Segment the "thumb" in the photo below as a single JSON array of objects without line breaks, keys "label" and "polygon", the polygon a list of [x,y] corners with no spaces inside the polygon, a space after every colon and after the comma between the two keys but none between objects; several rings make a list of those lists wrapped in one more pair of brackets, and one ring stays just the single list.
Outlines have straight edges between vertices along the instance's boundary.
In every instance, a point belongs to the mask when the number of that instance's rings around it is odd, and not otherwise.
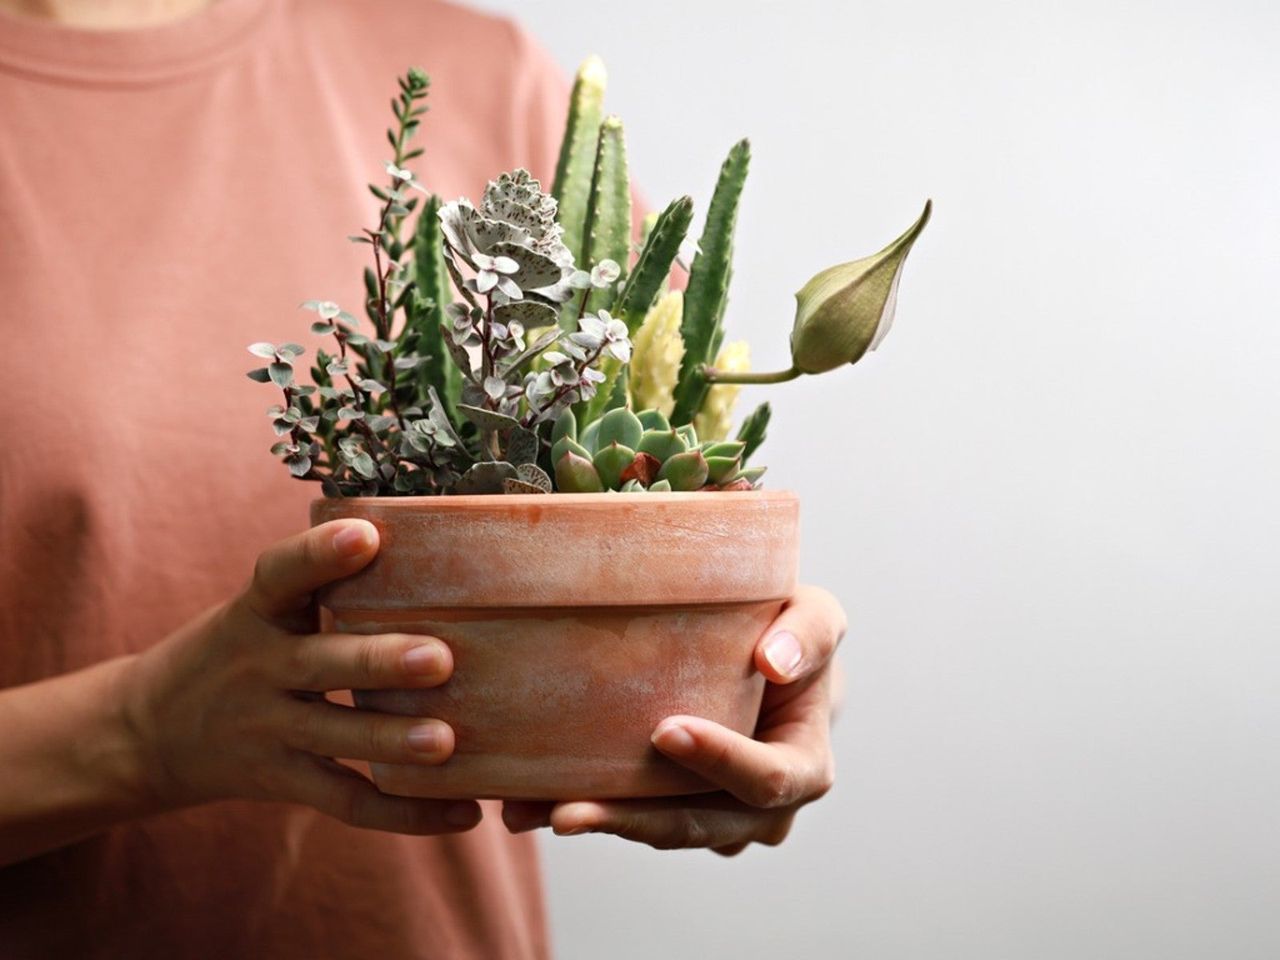
[{"label": "thumb", "polygon": [[779,684],[793,683],[818,671],[829,661],[845,633],[847,620],[843,609],[834,596],[821,588],[801,585],[757,644],[755,652],[755,666],[771,682]]},{"label": "thumb", "polygon": [[368,564],[376,554],[379,543],[378,530],[366,520],[345,519],[327,522],[274,544],[259,556],[247,595],[249,606],[261,616],[269,619],[286,617],[306,607],[311,602],[313,591],[328,583],[357,572]]}]

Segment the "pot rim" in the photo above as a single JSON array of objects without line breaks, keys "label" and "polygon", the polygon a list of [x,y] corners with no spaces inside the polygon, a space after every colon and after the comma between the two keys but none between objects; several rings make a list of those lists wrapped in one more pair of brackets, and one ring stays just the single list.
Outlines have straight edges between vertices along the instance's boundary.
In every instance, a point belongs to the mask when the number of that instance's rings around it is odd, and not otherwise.
[{"label": "pot rim", "polygon": [[415,496],[332,497],[322,496],[313,498],[312,505],[347,503],[364,507],[372,505],[401,507],[443,507],[463,509],[469,506],[492,506],[499,502],[511,506],[530,505],[544,507],[553,503],[591,505],[611,503],[635,503],[674,504],[693,501],[703,502],[709,497],[719,498],[730,497],[736,500],[769,501],[799,500],[793,491],[781,489],[745,491],[639,492],[622,493],[615,491],[592,493],[430,495]]},{"label": "pot rim", "polygon": [[406,497],[322,498],[312,501],[311,523],[355,517],[377,525],[384,548],[367,568],[322,590],[322,602],[331,609],[370,610],[476,607],[678,606],[775,600],[792,595],[796,581],[799,499],[787,490],[612,494],[533,494]]}]

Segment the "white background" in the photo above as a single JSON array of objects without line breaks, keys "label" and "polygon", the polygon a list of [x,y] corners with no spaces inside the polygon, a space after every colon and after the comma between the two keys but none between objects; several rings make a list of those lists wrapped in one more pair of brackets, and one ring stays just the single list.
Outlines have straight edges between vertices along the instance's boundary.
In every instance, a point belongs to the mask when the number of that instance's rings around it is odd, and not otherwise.
[{"label": "white background", "polygon": [[633,171],[655,205],[689,191],[705,206],[723,152],[748,133],[755,155],[744,200],[730,324],[753,344],[758,367],[786,365],[793,291],[821,266],[873,252],[907,226],[932,195],[936,214],[905,268],[896,327],[879,352],[850,370],[771,389],[776,423],[764,453],[772,485],[802,492],[804,575],[839,594],[854,625],[841,655],[851,682],[837,730],[838,788],[801,817],[788,843],[726,860],[704,852],[665,854],[602,837],[546,841],[556,945],[562,958],[1109,958],[1275,958],[1280,952],[1280,254],[1280,8],[1273,3],[886,3],[492,0],[483,6],[518,16],[568,68],[597,51],[612,73],[608,105],[626,120]]}]

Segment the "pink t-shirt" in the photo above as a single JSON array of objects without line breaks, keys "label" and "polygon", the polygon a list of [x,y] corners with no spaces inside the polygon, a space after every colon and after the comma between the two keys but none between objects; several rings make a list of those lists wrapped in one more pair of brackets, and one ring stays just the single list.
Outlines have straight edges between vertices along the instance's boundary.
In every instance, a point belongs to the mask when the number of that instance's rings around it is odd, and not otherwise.
[{"label": "pink t-shirt", "polygon": [[[262,547],[305,526],[314,485],[294,482],[269,454],[268,393],[244,377],[253,340],[309,342],[303,298],[361,303],[364,249],[345,240],[376,215],[364,183],[381,182],[395,76],[420,65],[433,80],[415,172],[444,196],[477,195],[489,177],[520,164],[549,179],[565,110],[566,85],[549,58],[510,22],[431,0],[221,0],[188,21],[148,30],[95,34],[0,16],[0,333],[8,359],[0,389],[0,686],[36,680],[147,646],[242,585]],[[480,827],[462,836],[420,838],[357,830],[299,806],[225,802],[141,820],[0,871],[0,957],[9,957],[524,958],[548,954],[534,840],[508,835],[491,804]]]}]

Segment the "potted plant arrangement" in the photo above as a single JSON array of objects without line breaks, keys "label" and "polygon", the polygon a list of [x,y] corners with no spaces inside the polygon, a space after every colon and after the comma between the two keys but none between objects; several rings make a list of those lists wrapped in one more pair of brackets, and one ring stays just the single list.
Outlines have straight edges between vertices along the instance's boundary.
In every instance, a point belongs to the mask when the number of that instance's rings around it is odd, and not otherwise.
[{"label": "potted plant arrangement", "polygon": [[[295,477],[321,483],[311,521],[363,517],[380,528],[381,552],[368,569],[329,588],[320,599],[331,627],[348,632],[417,632],[442,637],[454,651],[455,675],[437,690],[355,692],[360,707],[443,719],[456,730],[456,752],[440,767],[373,766],[382,790],[410,796],[547,799],[672,795],[710,788],[651,748],[648,733],[665,715],[698,714],[750,734],[765,684],[752,665],[752,649],[796,585],[798,501],[793,494],[761,489],[764,468],[753,462],[771,417],[768,403],[755,408],[729,438],[733,402],[741,384],[778,382],[851,364],[880,342],[892,318],[902,266],[931,209],[882,252],[817,273],[798,293],[789,369],[769,374],[747,370],[745,344],[723,344],[735,220],[750,157],[747,140],[733,146],[721,169],[690,264],[680,259],[693,219],[693,200],[682,196],[644,223],[636,246],[623,125],[603,112],[604,67],[593,57],[578,72],[551,191],[520,169],[492,180],[478,203],[429,194],[408,167],[423,151],[408,147],[426,109],[429,80],[417,69],[400,79],[385,185],[370,185],[379,207],[375,224],[349,239],[369,247],[363,322],[333,301],[307,301],[314,333],[326,339],[304,384],[296,377],[301,345],[258,343],[249,348],[266,362],[248,376],[278,388],[283,400],[268,411],[278,440],[273,449]],[[683,291],[668,284],[680,267],[688,270]]]}]

